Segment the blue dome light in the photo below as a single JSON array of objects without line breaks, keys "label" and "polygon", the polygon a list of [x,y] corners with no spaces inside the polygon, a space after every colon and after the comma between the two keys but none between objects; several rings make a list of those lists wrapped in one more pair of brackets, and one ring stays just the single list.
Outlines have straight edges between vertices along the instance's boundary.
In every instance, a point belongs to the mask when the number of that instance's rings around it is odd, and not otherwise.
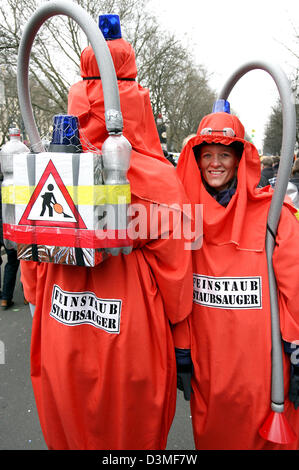
[{"label": "blue dome light", "polygon": [[230,103],[226,100],[222,99],[219,99],[214,102],[212,113],[223,112],[230,114]]},{"label": "blue dome light", "polygon": [[105,39],[108,40],[120,39],[122,37],[121,32],[120,20],[118,15],[114,14],[108,14],[106,15],[100,15],[99,18],[99,27],[102,32]]},{"label": "blue dome light", "polygon": [[72,115],[55,115],[53,119],[53,131],[52,140],[51,144],[58,145],[68,145],[79,146],[81,145],[79,135],[79,131],[78,126],[79,126],[77,117]]}]

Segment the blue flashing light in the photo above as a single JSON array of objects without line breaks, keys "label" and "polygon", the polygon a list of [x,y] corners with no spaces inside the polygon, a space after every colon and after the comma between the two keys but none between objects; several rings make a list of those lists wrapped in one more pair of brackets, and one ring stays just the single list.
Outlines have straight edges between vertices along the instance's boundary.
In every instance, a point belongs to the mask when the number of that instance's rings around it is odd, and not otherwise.
[{"label": "blue flashing light", "polygon": [[55,115],[53,119],[53,127],[52,144],[59,145],[69,145],[80,146],[79,129],[78,130],[79,125],[77,117],[72,115]]},{"label": "blue flashing light", "polygon": [[99,27],[102,32],[105,39],[108,40],[112,40],[119,39],[122,37],[121,32],[120,20],[118,15],[114,14],[109,14],[105,15],[100,15],[99,18]]},{"label": "blue flashing light", "polygon": [[216,100],[213,106],[213,108],[212,113],[223,112],[230,114],[230,104],[227,100],[221,99],[217,99],[219,100]]}]

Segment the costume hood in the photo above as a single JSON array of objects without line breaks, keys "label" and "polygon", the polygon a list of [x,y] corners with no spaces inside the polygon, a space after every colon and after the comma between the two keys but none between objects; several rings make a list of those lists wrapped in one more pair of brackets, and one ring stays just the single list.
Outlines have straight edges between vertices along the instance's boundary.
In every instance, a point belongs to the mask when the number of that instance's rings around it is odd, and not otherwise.
[{"label": "costume hood", "polygon": [[[165,161],[152,111],[148,90],[143,88],[134,81],[128,81],[123,79],[136,79],[137,71],[134,51],[131,45],[122,38],[107,42],[113,61],[118,81],[121,109],[124,123],[123,134],[130,142],[134,150],[142,150],[155,154],[158,159]],[[83,148],[88,148],[87,141],[100,150],[104,141],[109,136],[106,129],[104,113],[105,111],[102,84],[100,79],[85,80],[89,77],[101,77],[93,49],[89,46],[81,53],[81,75],[84,80],[77,83],[71,87],[68,99],[68,113],[78,115],[80,124]]]},{"label": "costume hood", "polygon": [[[171,204],[179,201],[178,194],[178,184],[181,186],[173,166],[164,156],[161,146],[158,133],[153,114],[148,90],[143,88],[135,81],[122,79],[136,79],[137,71],[134,51],[131,45],[122,38],[107,42],[113,61],[118,81],[121,109],[124,124],[123,134],[131,144],[133,148],[130,168],[128,174],[132,192],[138,196],[159,203]],[[106,129],[104,113],[105,111],[102,84],[100,79],[86,79],[89,77],[100,77],[97,63],[92,47],[88,46],[81,54],[81,76],[85,79],[73,85],[70,89],[68,99],[68,113],[79,117],[80,137],[84,151],[97,149],[101,150],[103,142],[109,137]]]},{"label": "costume hood", "polygon": [[[179,159],[177,170],[189,198],[193,204],[203,204],[203,228],[204,238],[211,243],[219,245],[231,243],[236,245],[239,249],[263,251],[265,243],[267,217],[273,191],[269,186],[262,188],[257,188],[260,179],[261,167],[258,153],[254,145],[244,139],[244,127],[236,116],[223,112],[206,115],[200,123],[196,136],[191,139],[184,148]],[[238,182],[236,192],[232,197],[227,207],[221,206],[207,191],[202,183],[201,174],[197,164],[196,157],[199,145],[203,143],[216,143],[228,145],[238,142],[243,145],[243,151],[239,164],[237,175]],[[200,135],[204,128],[210,128],[218,131],[224,128],[231,128],[236,133],[235,137],[224,136],[222,132],[214,132],[210,135]],[[252,230],[248,231],[248,226],[252,226]]]},{"label": "costume hood", "polygon": [[208,115],[204,117],[200,123],[197,131],[197,135],[200,135],[201,131],[205,128],[211,128],[214,130],[213,135],[218,135],[222,136],[224,134],[221,132],[214,132],[217,130],[221,130],[224,128],[230,128],[234,131],[237,138],[244,139],[245,135],[245,130],[243,125],[237,117],[233,115],[223,112],[213,113]]}]

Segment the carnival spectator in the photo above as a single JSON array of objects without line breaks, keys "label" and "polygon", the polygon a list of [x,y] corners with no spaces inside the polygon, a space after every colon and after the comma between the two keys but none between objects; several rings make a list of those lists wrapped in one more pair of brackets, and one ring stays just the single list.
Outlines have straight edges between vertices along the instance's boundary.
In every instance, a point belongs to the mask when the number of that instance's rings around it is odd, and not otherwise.
[{"label": "carnival spectator", "polygon": [[263,187],[271,183],[268,181],[273,177],[272,158],[271,156],[265,156],[261,158],[261,175],[260,186]]}]

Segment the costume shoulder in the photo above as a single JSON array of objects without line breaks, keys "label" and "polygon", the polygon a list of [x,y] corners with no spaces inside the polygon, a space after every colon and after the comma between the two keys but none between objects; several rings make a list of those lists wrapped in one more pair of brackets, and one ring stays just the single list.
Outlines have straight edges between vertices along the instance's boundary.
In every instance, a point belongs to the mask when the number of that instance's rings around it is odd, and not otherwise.
[{"label": "costume shoulder", "polygon": [[141,198],[156,203],[168,205],[189,203],[181,182],[177,174],[175,167],[163,157],[154,159],[152,155],[133,150],[132,153],[130,168],[128,172],[128,176],[131,186],[132,193]]}]

